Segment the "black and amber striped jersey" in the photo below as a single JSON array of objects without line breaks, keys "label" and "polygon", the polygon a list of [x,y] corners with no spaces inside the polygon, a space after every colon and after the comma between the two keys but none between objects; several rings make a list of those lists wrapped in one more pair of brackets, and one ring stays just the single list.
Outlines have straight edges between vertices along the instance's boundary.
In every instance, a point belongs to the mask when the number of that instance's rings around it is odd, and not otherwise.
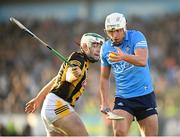
[{"label": "black and amber striped jersey", "polygon": [[69,65],[66,63],[64,63],[62,64],[56,79],[55,84],[54,84],[52,89],[51,92],[55,94],[71,104],[73,106],[74,106],[77,99],[81,96],[84,91],[84,83],[86,82],[87,78],[87,73],[89,65],[89,61],[84,53],[80,52],[73,52],[68,59],[70,63],[81,68],[82,73],[80,77],[76,80],[71,83],[67,81],[66,80],[66,75]]}]

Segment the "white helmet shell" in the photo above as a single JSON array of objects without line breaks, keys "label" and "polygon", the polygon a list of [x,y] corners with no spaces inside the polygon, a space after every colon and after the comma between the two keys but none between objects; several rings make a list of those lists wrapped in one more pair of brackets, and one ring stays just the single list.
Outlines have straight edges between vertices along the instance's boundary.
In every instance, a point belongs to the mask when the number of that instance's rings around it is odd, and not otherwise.
[{"label": "white helmet shell", "polygon": [[113,13],[111,14],[106,17],[105,24],[105,30],[108,31],[115,30],[123,28],[125,32],[126,30],[126,20],[123,14],[117,13]]},{"label": "white helmet shell", "polygon": [[91,48],[92,44],[92,43],[96,42],[97,43],[103,44],[105,40],[104,37],[103,37],[100,35],[96,33],[86,33],[82,36],[80,45],[82,46],[84,43],[89,47],[87,48]]}]

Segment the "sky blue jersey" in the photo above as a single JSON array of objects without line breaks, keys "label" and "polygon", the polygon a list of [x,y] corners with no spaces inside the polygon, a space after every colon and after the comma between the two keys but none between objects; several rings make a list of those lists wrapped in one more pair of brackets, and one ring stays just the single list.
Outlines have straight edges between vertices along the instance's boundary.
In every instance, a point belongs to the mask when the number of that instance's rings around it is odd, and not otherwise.
[{"label": "sky blue jersey", "polygon": [[[111,40],[109,38],[103,45],[101,49],[101,66],[104,66],[111,67],[113,74],[115,78],[116,86],[116,97],[120,97],[127,98],[135,97],[145,95],[152,92],[154,90],[150,74],[149,66],[148,62],[147,65],[143,67],[139,66],[136,66],[125,61],[113,62],[109,61],[108,55],[110,51],[117,52],[117,51],[114,47]],[[130,55],[134,55],[137,48],[148,48],[146,39],[142,33],[138,31],[132,30],[127,30],[123,41],[121,44],[117,45],[123,52]]]}]

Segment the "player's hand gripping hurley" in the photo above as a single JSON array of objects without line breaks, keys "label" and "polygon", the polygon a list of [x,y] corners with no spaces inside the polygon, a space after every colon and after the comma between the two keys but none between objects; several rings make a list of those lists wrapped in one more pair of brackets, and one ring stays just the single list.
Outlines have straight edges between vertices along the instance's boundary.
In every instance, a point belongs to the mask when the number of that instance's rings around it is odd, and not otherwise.
[{"label": "player's hand gripping hurley", "polygon": [[28,29],[21,23],[17,20],[15,18],[11,17],[10,20],[10,21],[14,23],[20,28],[26,32],[31,36],[41,43],[43,45],[48,48],[51,52],[61,60],[65,62],[70,66],[73,67],[73,65],[69,63],[69,61],[60,53],[51,47],[46,43],[40,39]]},{"label": "player's hand gripping hurley", "polygon": [[124,120],[124,117],[118,115],[113,113],[114,112],[110,112],[112,111],[108,108],[105,109],[100,111],[103,113],[107,115],[107,119],[112,120]]}]

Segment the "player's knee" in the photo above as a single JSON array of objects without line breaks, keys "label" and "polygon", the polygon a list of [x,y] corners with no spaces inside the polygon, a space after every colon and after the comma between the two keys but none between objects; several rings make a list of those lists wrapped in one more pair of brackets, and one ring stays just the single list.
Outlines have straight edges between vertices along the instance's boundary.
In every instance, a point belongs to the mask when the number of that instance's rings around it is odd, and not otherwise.
[{"label": "player's knee", "polygon": [[119,129],[114,129],[114,135],[117,136],[127,136],[127,131],[121,128],[117,128]]}]

